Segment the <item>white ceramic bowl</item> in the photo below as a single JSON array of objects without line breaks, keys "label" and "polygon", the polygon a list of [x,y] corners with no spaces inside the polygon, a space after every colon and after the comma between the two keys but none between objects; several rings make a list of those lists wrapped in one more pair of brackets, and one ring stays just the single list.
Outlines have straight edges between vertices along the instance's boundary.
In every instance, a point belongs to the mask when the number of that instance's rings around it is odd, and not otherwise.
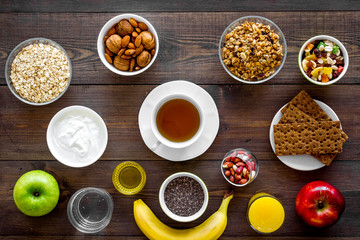
[{"label": "white ceramic bowl", "polygon": [[[179,222],[188,222],[193,221],[200,217],[205,211],[207,207],[209,199],[208,191],[206,186],[204,182],[197,176],[191,173],[187,172],[179,172],[174,174],[173,174],[166,179],[161,186],[159,193],[159,197],[160,205],[165,214],[174,220],[178,221]],[[191,216],[183,217],[185,216],[179,216],[170,211],[168,207],[166,205],[164,198],[164,193],[167,186],[173,179],[174,179],[179,177],[189,177],[196,180],[201,186],[204,192],[204,201],[202,206],[198,212]]]},{"label": "white ceramic bowl", "polygon": [[[116,16],[109,20],[102,28],[98,36],[97,43],[97,48],[99,56],[102,62],[108,69],[117,74],[125,76],[133,76],[141,73],[147,70],[154,62],[158,54],[159,50],[159,39],[156,31],[149,21],[142,17],[134,14],[122,14],[117,16]],[[114,65],[109,63],[105,58],[105,46],[103,40],[105,36],[111,27],[123,19],[131,19],[129,18],[133,18],[139,22],[144,22],[148,27],[148,31],[150,31],[154,36],[156,41],[155,52],[154,56],[152,56],[152,58],[149,64],[143,68],[139,69],[141,70],[131,72],[127,71],[122,71],[114,67]]]},{"label": "white ceramic bowl", "polygon": [[75,105],[75,106],[66,107],[54,115],[49,124],[46,137],[49,150],[56,159],[63,164],[72,167],[84,167],[92,164],[98,160],[102,155],[106,148],[108,140],[108,134],[106,126],[103,120],[96,112],[89,108]]},{"label": "white ceramic bowl", "polygon": [[[29,105],[40,106],[49,104],[56,101],[57,100],[65,93],[70,85],[70,84],[72,77],[72,67],[69,55],[67,53],[59,44],[49,39],[43,38],[32,38],[24,41],[18,44],[12,51],[9,55],[6,62],[5,69],[5,76],[7,84],[10,90],[13,94],[16,97],[23,102],[29,104]],[[30,101],[22,97],[15,89],[12,83],[11,78],[11,72],[12,64],[17,55],[26,47],[33,44],[37,44],[40,43],[48,45],[49,45],[56,48],[60,50],[65,54],[69,64],[70,76],[66,87],[57,97],[50,100],[46,102],[39,103]]]},{"label": "white ceramic bowl", "polygon": [[[232,22],[224,31],[220,39],[218,52],[221,64],[227,73],[233,78],[243,83],[250,84],[258,84],[263,83],[273,78],[279,73],[283,66],[285,62],[287,54],[287,45],[285,37],[283,33],[279,27],[275,23],[268,19],[260,16],[246,16],[238,19]],[[222,49],[226,41],[226,35],[235,29],[236,27],[241,25],[247,21],[250,22],[261,23],[265,25],[269,25],[271,29],[279,36],[279,42],[283,48],[283,56],[281,62],[281,66],[277,67],[274,73],[268,77],[264,79],[256,81],[249,81],[238,77],[233,74],[227,67],[223,62],[222,53]]]},{"label": "white ceramic bowl", "polygon": [[[327,35],[319,35],[311,38],[304,43],[299,52],[298,57],[298,64],[301,72],[306,79],[312,83],[316,84],[317,85],[330,85],[340,80],[345,74],[348,68],[349,64],[349,59],[347,50],[341,42],[335,38]],[[302,57],[305,49],[308,44],[317,40],[328,40],[334,43],[341,48],[340,49],[340,50],[344,58],[344,68],[343,70],[338,77],[325,83],[317,81],[314,80],[307,76],[302,67]]]}]

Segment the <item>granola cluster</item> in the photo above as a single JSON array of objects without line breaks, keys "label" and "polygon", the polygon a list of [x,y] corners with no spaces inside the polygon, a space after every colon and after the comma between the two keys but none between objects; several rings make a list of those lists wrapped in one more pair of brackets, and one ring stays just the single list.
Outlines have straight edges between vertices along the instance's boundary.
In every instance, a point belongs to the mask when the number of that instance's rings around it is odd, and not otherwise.
[{"label": "granola cluster", "polygon": [[225,65],[235,76],[248,81],[256,81],[264,79],[272,75],[281,64],[283,56],[283,48],[279,41],[279,36],[271,30],[269,25],[265,25],[261,23],[246,22],[239,26],[238,26],[232,31],[226,35],[226,41],[222,50],[222,58]]},{"label": "granola cluster", "polygon": [[10,75],[12,84],[15,89],[23,98],[32,102],[41,103],[49,101],[57,97],[60,93],[64,91],[68,83],[70,75],[70,66],[67,57],[63,51],[50,45],[40,43],[38,44],[33,44],[26,47],[16,56],[12,64],[11,75]]}]

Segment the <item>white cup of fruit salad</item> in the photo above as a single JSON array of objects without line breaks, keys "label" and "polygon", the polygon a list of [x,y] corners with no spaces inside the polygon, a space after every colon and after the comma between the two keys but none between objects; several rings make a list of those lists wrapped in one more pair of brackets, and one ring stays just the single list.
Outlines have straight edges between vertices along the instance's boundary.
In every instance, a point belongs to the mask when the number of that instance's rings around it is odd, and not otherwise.
[{"label": "white cup of fruit salad", "polygon": [[307,80],[315,84],[320,85],[330,85],[340,80],[345,74],[348,68],[349,64],[349,59],[347,50],[341,42],[335,38],[327,35],[319,35],[311,38],[304,43],[299,52],[298,58],[298,62],[299,66],[301,72]]}]

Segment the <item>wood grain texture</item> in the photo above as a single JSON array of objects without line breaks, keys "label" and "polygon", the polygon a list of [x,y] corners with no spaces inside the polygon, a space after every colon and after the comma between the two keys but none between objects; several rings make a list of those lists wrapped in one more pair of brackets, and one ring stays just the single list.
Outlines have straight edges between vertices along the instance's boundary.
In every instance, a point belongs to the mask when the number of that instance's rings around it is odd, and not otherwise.
[{"label": "wood grain texture", "polygon": [[[102,161],[85,168],[76,169],[67,167],[57,162],[51,161],[0,161],[0,181],[7,183],[0,185],[0,206],[2,210],[0,214],[1,219],[7,219],[7,222],[1,221],[1,234],[15,236],[38,236],[61,235],[67,237],[82,235],[73,228],[67,218],[66,211],[67,203],[71,195],[81,188],[92,186],[106,189],[112,196],[115,204],[112,220],[106,229],[100,232],[98,236],[136,236],[140,238],[144,237],[133,220],[132,211],[132,202],[140,197],[150,207],[159,219],[170,226],[178,228],[185,228],[197,226],[218,209],[223,195],[229,188],[228,184],[220,173],[220,161],[194,160],[181,163],[140,160],[136,161],[143,166],[147,174],[147,184],[141,193],[135,196],[125,196],[117,192],[112,185],[111,179],[112,171],[121,161]],[[228,225],[223,235],[224,239],[228,238],[247,237],[260,237],[257,233],[250,228],[246,221],[246,206],[250,198],[255,192],[264,191],[271,193],[278,197],[284,205],[286,212],[286,219],[282,228],[271,236],[280,238],[281,236],[294,237],[302,235],[306,232],[307,237],[344,237],[359,236],[360,221],[353,221],[360,213],[360,208],[357,204],[360,200],[358,183],[360,179],[358,173],[360,166],[353,161],[334,162],[332,167],[320,169],[314,172],[301,172],[288,168],[279,161],[264,161],[260,159],[260,173],[253,183],[244,188],[236,188],[234,198],[230,203],[228,214]],[[179,223],[172,220],[165,215],[161,209],[158,200],[158,191],[163,180],[170,175],[179,171],[188,171],[194,173],[203,179],[208,188],[210,196],[207,211],[197,220],[190,223]],[[339,222],[332,228],[322,231],[315,230],[304,225],[296,215],[294,208],[295,200],[298,191],[306,183],[318,179],[331,182],[343,192],[347,206]],[[61,195],[58,206],[49,214],[40,218],[33,218],[20,214],[12,200],[12,189],[17,179],[22,174],[33,169],[41,169],[52,173],[57,179],[60,185]],[[348,176],[345,180],[342,176],[345,171]],[[343,179],[335,183],[333,179]]]},{"label": "wood grain texture", "polygon": [[260,0],[254,1],[250,0],[232,1],[211,0],[207,1],[203,0],[199,1],[185,0],[181,1],[157,0],[155,5],[153,1],[139,0],[131,2],[123,1],[109,0],[105,1],[87,0],[74,1],[68,0],[63,1],[49,0],[45,2],[38,0],[28,2],[23,0],[1,0],[2,5],[1,12],[112,12],[116,13],[121,12],[144,12],[151,11],[155,12],[164,11],[175,11],[177,12],[186,11],[261,11],[329,11],[360,10],[359,2],[355,0],[344,1],[340,3],[335,0],[323,0],[315,1],[305,0],[300,2],[283,0],[274,1],[268,0]]},{"label": "wood grain texture", "polygon": [[[223,195],[230,187],[220,174],[220,161],[226,152],[234,148],[241,147],[251,150],[259,160],[260,172],[254,182],[245,187],[235,189],[235,195],[229,206],[227,227],[220,240],[240,239],[249,240],[261,239],[282,240],[329,239],[340,240],[360,238],[360,187],[360,101],[360,55],[358,34],[360,30],[360,2],[353,0],[340,2],[332,0],[308,1],[263,0],[223,1],[168,1],[164,0],[127,2],[114,0],[44,1],[2,0],[0,4],[0,228],[0,239],[118,239],[131,240],[146,239],[134,222],[132,211],[133,201],[141,197],[164,223],[177,228],[186,228],[198,225],[218,209]],[[212,96],[218,108],[220,119],[220,129],[213,143],[205,153],[193,160],[182,162],[171,162],[161,158],[148,149],[142,140],[138,125],[138,115],[142,102],[151,91],[160,84],[177,79],[184,79],[200,85]],[[279,109],[303,89],[313,97],[329,105],[340,118],[343,129],[349,136],[342,153],[337,156],[331,166],[308,172],[294,170],[281,163],[270,148],[269,131],[271,120]],[[287,41],[288,51],[285,65],[277,76],[262,85],[248,85],[240,83],[230,77],[221,66],[218,54],[218,42],[225,28],[234,20],[246,15],[259,15],[271,19],[283,30]],[[71,85],[63,97],[54,103],[40,107],[26,105],[13,96],[7,87],[4,76],[5,62],[12,49],[21,42],[31,37],[43,37],[51,39],[62,45],[70,55],[73,68],[73,77]],[[129,12],[138,14],[149,20],[157,30],[160,42],[160,51],[155,63],[144,73],[134,77],[122,77],[111,72],[103,65],[98,56],[96,46],[98,34],[104,24],[115,15]],[[84,168],[70,168],[56,161],[48,149],[46,141],[46,131],[51,118],[60,110],[71,105],[82,105],[91,108],[101,115],[108,127],[109,141],[105,152],[98,162]],[[344,78],[334,85],[323,87],[310,84],[300,73],[297,62],[298,50],[308,38],[321,34],[330,35],[340,40],[349,52],[350,66]],[[207,210],[198,220],[190,223],[178,223],[167,217],[161,209],[158,200],[158,191],[163,180],[171,174],[180,171],[193,172],[203,179],[209,190],[210,200]],[[324,180],[338,187],[345,197],[346,208],[338,223],[329,229],[318,230],[307,227],[296,215],[294,206],[297,193],[303,185],[314,180]],[[27,217],[17,210],[12,197],[14,184],[22,174],[33,169],[42,169],[54,175],[60,184],[61,196],[57,207],[48,215],[37,218]],[[89,235],[78,232],[68,221],[66,210],[68,201],[72,194],[83,187],[99,187],[111,192],[115,205],[114,214],[109,226],[98,234]],[[246,222],[246,206],[251,196],[258,191],[265,191],[275,195],[283,202],[286,212],[286,219],[283,227],[277,232],[268,236],[258,235]],[[147,174],[147,184],[141,193],[134,196],[125,196],[117,192],[111,182],[112,171],[120,162],[131,160],[141,163]]]},{"label": "wood grain texture", "polygon": [[[154,63],[146,72],[134,77],[124,77],[113,73],[104,66],[98,56],[96,45],[98,35],[102,27],[108,20],[117,15],[112,13],[93,13],[89,14],[77,13],[0,13],[0,20],[2,24],[0,30],[0,66],[4,66],[7,58],[13,48],[22,41],[34,37],[43,37],[52,39],[62,45],[70,55],[73,67],[73,84],[158,84],[177,79],[189,80],[198,84],[240,84],[226,73],[220,63],[218,52],[219,39],[227,26],[237,18],[252,14],[264,16],[275,22],[283,30],[288,46],[288,52],[285,64],[279,74],[264,84],[281,85],[305,85],[309,83],[300,72],[297,61],[298,52],[303,43],[312,36],[323,34],[330,35],[341,40],[349,52],[350,66],[344,78],[340,80],[339,84],[356,84],[360,83],[358,72],[360,64],[359,47],[360,43],[356,33],[360,32],[360,13],[355,11],[345,12],[323,12],[227,12],[151,13],[139,13],[150,21],[158,32],[160,43],[159,55]],[[0,68],[0,84],[5,85],[4,68]]]},{"label": "wood grain texture", "polygon": [[[132,160],[141,159],[155,160],[162,159],[150,151],[143,142],[138,127],[138,113],[142,103],[150,91],[156,87],[151,85],[121,85],[117,86],[101,85],[80,86],[72,85],[59,101],[42,107],[32,107],[21,102],[13,96],[6,86],[0,87],[1,92],[0,99],[2,106],[0,110],[0,141],[3,145],[0,149],[0,160],[45,160],[54,159],[48,149],[46,142],[46,129],[52,117],[62,108],[72,105],[83,105],[91,108],[100,114],[106,123],[109,134],[108,147],[100,160],[128,159]],[[360,110],[359,103],[353,99],[360,99],[360,86],[333,85],[325,89],[315,85],[301,86],[283,86],[259,85],[255,86],[243,85],[201,85],[213,97],[219,111],[220,119],[220,127],[218,135],[210,148],[199,158],[212,160],[219,159],[229,150],[241,146],[249,149],[262,159],[276,159],[271,149],[269,139],[269,129],[272,119],[278,110],[295,96],[299,92],[304,88],[314,98],[326,103],[336,112],[349,139],[344,146],[344,151],[337,156],[335,160],[350,160],[359,159],[360,153],[360,139],[359,135],[360,129]],[[348,92],[339,96],[339,92]]]}]

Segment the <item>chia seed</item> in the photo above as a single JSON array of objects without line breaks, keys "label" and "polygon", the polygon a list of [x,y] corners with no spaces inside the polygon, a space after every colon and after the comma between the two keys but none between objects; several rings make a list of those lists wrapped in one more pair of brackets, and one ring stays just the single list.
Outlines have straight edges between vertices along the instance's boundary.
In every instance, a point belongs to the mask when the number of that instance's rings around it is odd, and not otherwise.
[{"label": "chia seed", "polygon": [[201,186],[195,179],[188,177],[178,177],[169,182],[164,192],[164,197],[165,203],[169,210],[176,215],[185,217],[194,215],[196,213],[200,210],[204,202],[204,194],[203,190]]}]

